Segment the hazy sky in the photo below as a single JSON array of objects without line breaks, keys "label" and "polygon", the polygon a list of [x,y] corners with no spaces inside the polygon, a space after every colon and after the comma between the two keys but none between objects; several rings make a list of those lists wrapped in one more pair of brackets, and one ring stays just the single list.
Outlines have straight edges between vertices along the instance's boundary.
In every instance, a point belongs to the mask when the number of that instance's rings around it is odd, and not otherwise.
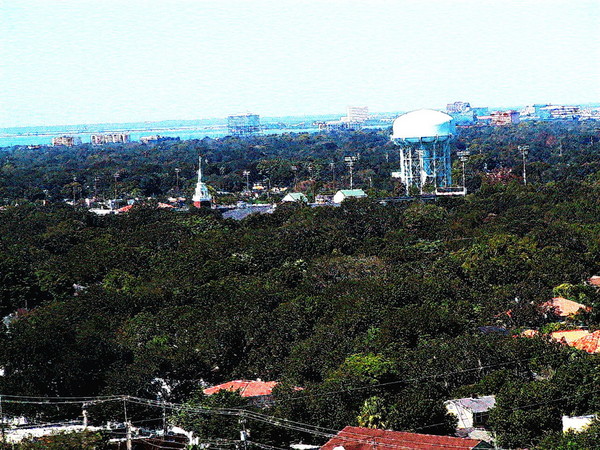
[{"label": "hazy sky", "polygon": [[442,108],[449,102],[462,99],[476,106],[509,106],[543,102],[572,103],[600,102],[600,0],[534,1],[521,0],[309,1],[226,1],[129,0],[25,1],[0,0],[0,126],[40,125],[222,117],[232,113],[250,111],[265,116],[337,113],[344,116],[346,105],[368,105],[371,112],[409,110],[423,107]]}]

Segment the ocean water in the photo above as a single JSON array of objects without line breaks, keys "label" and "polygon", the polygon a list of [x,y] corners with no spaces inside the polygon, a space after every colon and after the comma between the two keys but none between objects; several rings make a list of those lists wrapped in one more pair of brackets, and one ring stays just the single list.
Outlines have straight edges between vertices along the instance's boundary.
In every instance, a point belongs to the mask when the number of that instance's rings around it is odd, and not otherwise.
[{"label": "ocean water", "polygon": [[[50,145],[53,137],[64,135],[72,135],[81,138],[82,143],[90,143],[92,134],[111,132],[125,132],[130,134],[131,141],[139,141],[142,136],[157,134],[169,137],[178,137],[182,140],[225,137],[227,133],[226,119],[202,119],[194,120],[151,122],[96,124],[54,126],[0,128],[0,147],[39,145]],[[318,121],[338,120],[340,115],[317,115],[313,116],[302,116],[261,118],[262,134],[279,134],[291,132],[299,133],[304,132],[317,132],[319,128],[313,124]]]}]

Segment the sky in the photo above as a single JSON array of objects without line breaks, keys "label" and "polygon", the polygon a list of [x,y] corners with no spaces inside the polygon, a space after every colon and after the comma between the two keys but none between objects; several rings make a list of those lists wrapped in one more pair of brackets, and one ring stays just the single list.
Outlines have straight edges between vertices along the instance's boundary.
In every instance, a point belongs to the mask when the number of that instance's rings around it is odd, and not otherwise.
[{"label": "sky", "polygon": [[249,1],[215,0],[62,0],[0,0],[0,127],[209,118],[249,111],[264,116],[327,114],[345,115],[347,105],[368,106],[371,112],[406,111],[421,108],[444,108],[447,103],[460,100],[479,106],[505,107],[538,103],[576,104],[600,101],[600,0],[394,0]]}]

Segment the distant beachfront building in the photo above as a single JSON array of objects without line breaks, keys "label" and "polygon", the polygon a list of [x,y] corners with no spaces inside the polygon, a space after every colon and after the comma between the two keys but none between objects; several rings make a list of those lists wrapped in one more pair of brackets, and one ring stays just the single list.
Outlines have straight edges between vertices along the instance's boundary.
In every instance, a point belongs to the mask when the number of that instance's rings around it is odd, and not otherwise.
[{"label": "distant beachfront building", "polygon": [[447,104],[446,110],[449,115],[453,118],[455,125],[460,126],[469,126],[474,125],[476,119],[476,115],[474,111],[471,107],[469,102],[458,101],[453,103]]},{"label": "distant beachfront building", "polygon": [[368,106],[348,106],[346,116],[340,118],[339,120],[323,122],[318,122],[319,130],[324,131],[341,131],[345,130],[352,131],[361,129],[363,124],[369,119]]},{"label": "distant beachfront building", "polygon": [[69,146],[80,145],[82,142],[80,137],[64,135],[62,136],[52,138],[52,146]]},{"label": "distant beachfront building", "polygon": [[446,109],[448,113],[460,113],[471,109],[470,103],[468,102],[457,101],[452,103],[448,104]]},{"label": "distant beachfront building", "polygon": [[507,111],[495,111],[490,114],[490,121],[492,125],[497,126],[504,126],[516,124],[520,123],[520,116],[519,112],[512,110]]},{"label": "distant beachfront building", "polygon": [[521,118],[533,120],[579,120],[585,115],[585,111],[578,106],[553,105],[547,104],[534,104],[525,107],[521,112]]},{"label": "distant beachfront building", "polygon": [[362,123],[366,122],[369,118],[369,113],[368,106],[348,106],[347,110],[347,114],[346,118],[342,118],[341,120],[345,119],[349,122],[353,122]]},{"label": "distant beachfront building", "polygon": [[144,144],[152,144],[169,141],[178,141],[181,139],[178,137],[168,137],[157,135],[152,135],[148,136],[144,136],[140,137],[140,142]]},{"label": "distant beachfront building", "polygon": [[255,134],[260,132],[260,116],[256,114],[245,113],[247,114],[231,115],[227,117],[227,123],[229,134],[238,136],[245,135],[250,135]]},{"label": "distant beachfront building", "polygon": [[95,145],[99,145],[113,143],[126,143],[130,142],[130,135],[126,133],[108,133],[104,134],[91,134],[91,143]]},{"label": "distant beachfront building", "polygon": [[548,120],[578,120],[580,116],[580,107],[578,106],[549,105],[542,108],[541,109],[543,113],[546,113]]}]

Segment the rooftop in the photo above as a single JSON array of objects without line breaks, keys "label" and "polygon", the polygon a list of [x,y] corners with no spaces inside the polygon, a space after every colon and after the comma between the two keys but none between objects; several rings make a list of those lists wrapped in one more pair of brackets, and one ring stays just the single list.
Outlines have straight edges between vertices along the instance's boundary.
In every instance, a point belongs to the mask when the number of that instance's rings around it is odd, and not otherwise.
[{"label": "rooftop", "polygon": [[340,447],[346,450],[372,450],[378,447],[391,449],[395,448],[400,449],[413,449],[417,450],[424,449],[441,448],[464,449],[476,449],[493,448],[488,444],[480,440],[457,438],[458,437],[431,435],[356,427],[347,426],[325,444],[320,450],[332,450],[337,447],[340,450]]},{"label": "rooftop", "polygon": [[485,412],[494,407],[495,403],[495,396],[491,395],[477,398],[465,398],[449,400],[449,402],[452,402],[464,408],[476,413],[481,412]]},{"label": "rooftop", "polygon": [[555,297],[550,301],[543,303],[542,307],[549,310],[553,309],[558,316],[563,317],[567,317],[576,314],[580,309],[587,310],[591,309],[587,306],[565,298],[561,297]]},{"label": "rooftop", "polygon": [[578,340],[590,334],[589,330],[577,329],[572,330],[568,330],[552,332],[550,335],[552,339],[565,344],[571,345]]},{"label": "rooftop", "polygon": [[600,353],[600,330],[589,334],[575,341],[572,345],[576,349],[583,350],[589,353]]},{"label": "rooftop", "polygon": [[242,397],[251,397],[271,395],[273,389],[278,383],[274,381],[265,382],[260,380],[235,380],[208,388],[203,391],[205,395],[212,395],[222,390],[233,391],[238,391]]},{"label": "rooftop", "polygon": [[366,196],[366,193],[361,189],[354,189],[350,190],[343,190],[337,191],[343,193],[343,195],[347,197],[350,196]]}]

